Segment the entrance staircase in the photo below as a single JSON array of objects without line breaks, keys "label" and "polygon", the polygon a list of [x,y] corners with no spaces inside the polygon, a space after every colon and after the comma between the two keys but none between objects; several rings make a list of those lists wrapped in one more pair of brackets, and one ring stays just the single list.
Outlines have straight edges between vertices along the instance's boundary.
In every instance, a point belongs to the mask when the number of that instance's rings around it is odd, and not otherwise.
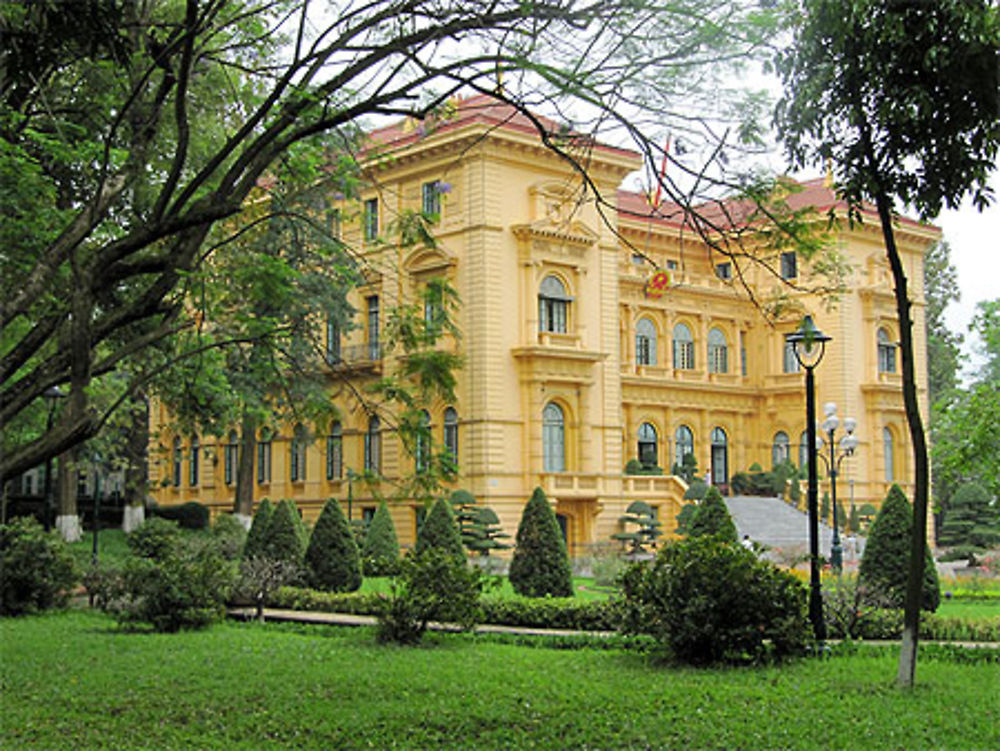
[{"label": "entrance staircase", "polygon": [[[746,534],[753,541],[774,549],[809,552],[808,515],[778,498],[742,496],[724,498],[741,540]],[[832,539],[832,528],[820,522],[819,528],[821,557],[829,558]],[[849,552],[845,537],[842,532],[842,545],[844,549],[845,563],[849,562]],[[857,557],[862,553],[864,538],[858,537],[857,542]]]}]

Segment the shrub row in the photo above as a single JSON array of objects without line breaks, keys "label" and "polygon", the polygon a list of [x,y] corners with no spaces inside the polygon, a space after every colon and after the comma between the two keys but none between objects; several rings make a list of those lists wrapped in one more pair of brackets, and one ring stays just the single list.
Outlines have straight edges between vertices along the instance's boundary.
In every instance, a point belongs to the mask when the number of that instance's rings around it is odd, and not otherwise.
[{"label": "shrub row", "polygon": [[[1000,618],[992,619],[971,620],[925,613],[921,615],[920,630],[920,639],[936,641],[1000,642]],[[898,640],[902,633],[903,611],[896,609],[874,610],[867,614],[857,623],[854,638],[865,640]],[[847,638],[847,634],[842,633],[835,623],[827,622],[830,638],[838,639]]]},{"label": "shrub row", "polygon": [[210,520],[210,513],[208,507],[197,502],[192,501],[176,506],[156,507],[150,510],[153,516],[177,522],[181,528],[197,530],[208,529]]},{"label": "shrub row", "polygon": [[[549,628],[588,631],[611,631],[617,628],[620,620],[617,607],[610,602],[592,601],[580,601],[570,598],[512,598],[504,599],[487,597],[480,600],[482,623],[529,628]],[[335,612],[359,615],[377,615],[383,606],[384,598],[375,593],[331,593],[295,587],[282,587],[271,598],[271,606],[278,608],[324,612]]]}]

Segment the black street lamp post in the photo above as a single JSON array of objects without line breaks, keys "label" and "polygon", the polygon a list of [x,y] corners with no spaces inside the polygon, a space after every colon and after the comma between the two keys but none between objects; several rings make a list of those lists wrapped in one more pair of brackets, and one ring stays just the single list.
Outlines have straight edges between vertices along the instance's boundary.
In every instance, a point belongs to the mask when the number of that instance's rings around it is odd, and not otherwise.
[{"label": "black street lamp post", "polygon": [[792,346],[797,362],[806,372],[806,413],[808,457],[808,488],[807,501],[809,525],[810,560],[810,579],[809,616],[815,639],[819,642],[825,641],[826,631],[823,619],[819,564],[818,494],[815,407],[815,392],[814,369],[822,359],[825,351],[825,344],[832,338],[817,330],[811,316],[806,315],[798,331],[786,335],[786,342]]},{"label": "black street lamp post", "polygon": [[852,418],[846,418],[844,422],[845,436],[841,438],[838,457],[834,436],[839,423],[839,419],[836,414],[836,404],[830,402],[824,405],[824,411],[826,418],[821,427],[828,437],[829,459],[823,457],[827,467],[831,482],[831,496],[833,520],[833,526],[830,562],[832,567],[838,574],[842,571],[843,563],[843,554],[839,532],[837,513],[837,507],[836,484],[843,459],[853,454],[857,446],[858,441],[854,433],[856,426],[856,421]]},{"label": "black street lamp post", "polygon": [[[46,461],[45,469],[43,525],[46,532],[50,531],[52,527],[53,496],[52,469],[52,457],[50,456]],[[58,400],[67,396],[56,386],[51,386],[45,390],[43,396],[49,405],[46,427],[46,433],[50,433],[53,427],[55,410]]]}]

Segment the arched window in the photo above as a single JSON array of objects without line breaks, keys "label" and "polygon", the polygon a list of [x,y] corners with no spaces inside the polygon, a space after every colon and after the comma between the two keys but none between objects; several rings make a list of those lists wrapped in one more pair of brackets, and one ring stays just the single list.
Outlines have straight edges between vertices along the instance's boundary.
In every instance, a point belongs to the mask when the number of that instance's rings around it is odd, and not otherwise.
[{"label": "arched window", "polygon": [[260,432],[260,436],[257,445],[257,478],[258,484],[265,484],[271,482],[272,440],[272,434],[270,428],[263,428]]},{"label": "arched window", "polygon": [[564,472],[566,467],[565,456],[565,423],[563,410],[556,404],[551,402],[543,409],[543,469],[547,472]]},{"label": "arched window", "polygon": [[722,485],[726,485],[728,481],[728,451],[727,446],[728,442],[726,432],[718,427],[714,427],[711,433],[711,474],[712,484],[717,486]]},{"label": "arched window", "polygon": [[420,417],[420,422],[416,438],[414,455],[415,461],[415,468],[417,472],[424,472],[429,468],[430,460],[430,424],[431,420],[428,412],[423,410]]},{"label": "arched window", "polygon": [[200,446],[198,436],[192,436],[190,444],[189,465],[189,486],[196,487],[199,481],[199,458]]},{"label": "arched window", "polygon": [[294,429],[292,440],[290,446],[290,480],[293,482],[302,482],[306,480],[306,456],[307,438],[305,429],[301,424],[297,424]]},{"label": "arched window", "polygon": [[798,448],[799,469],[805,470],[808,465],[808,431],[803,431],[800,436],[800,442]]},{"label": "arched window", "polygon": [[343,430],[340,422],[335,420],[331,423],[330,430],[327,438],[326,455],[326,476],[328,480],[341,479],[343,471]]},{"label": "arched window", "polygon": [[458,459],[458,418],[457,411],[451,407],[447,407],[444,412],[444,431],[443,440],[445,449],[451,457],[452,462],[457,465]]},{"label": "arched window", "polygon": [[656,366],[657,362],[657,334],[655,326],[649,319],[644,317],[639,320],[636,325],[636,363],[639,365]]},{"label": "arched window", "polygon": [[550,275],[543,279],[539,288],[538,300],[539,304],[539,332],[567,333],[568,307],[571,300],[567,293],[565,286],[557,277]]},{"label": "arched window", "polygon": [[180,437],[175,437],[173,443],[173,452],[172,457],[173,461],[172,472],[172,484],[176,487],[180,487],[182,478],[182,454],[181,441]]},{"label": "arched window", "polygon": [[673,367],[676,369],[695,369],[694,339],[690,330],[684,323],[679,323],[674,327],[673,334]]},{"label": "arched window", "polygon": [[795,353],[795,351],[793,343],[787,341],[784,343],[783,358],[783,373],[798,373],[800,370],[800,365]]},{"label": "arched window", "polygon": [[237,431],[231,430],[228,436],[228,441],[225,448],[224,461],[224,480],[225,484],[230,485],[234,483],[238,461],[238,453],[239,441]]},{"label": "arched window", "polygon": [[896,373],[896,346],[892,342],[889,334],[885,328],[879,328],[877,332],[878,366],[879,373]]},{"label": "arched window", "polygon": [[895,481],[894,456],[894,441],[893,434],[890,428],[886,427],[883,430],[883,450],[885,458],[885,469],[884,478],[886,483],[891,483]]},{"label": "arched window", "polygon": [[728,373],[728,349],[726,337],[720,329],[716,328],[712,328],[708,334],[708,367],[710,373]]},{"label": "arched window", "polygon": [[783,431],[778,431],[774,436],[772,447],[772,466],[776,466],[790,459],[790,440],[788,435]]},{"label": "arched window", "polygon": [[658,439],[657,432],[654,426],[648,422],[644,422],[639,426],[638,433],[638,459],[644,468],[650,468],[658,466]]},{"label": "arched window", "polygon": [[370,472],[375,474],[379,474],[381,469],[381,443],[380,422],[377,416],[372,416],[369,421],[368,429],[364,437],[364,468],[366,472]]},{"label": "arched window", "polygon": [[694,445],[693,434],[690,428],[685,425],[680,425],[675,432],[675,464],[682,468],[685,456],[694,454]]}]

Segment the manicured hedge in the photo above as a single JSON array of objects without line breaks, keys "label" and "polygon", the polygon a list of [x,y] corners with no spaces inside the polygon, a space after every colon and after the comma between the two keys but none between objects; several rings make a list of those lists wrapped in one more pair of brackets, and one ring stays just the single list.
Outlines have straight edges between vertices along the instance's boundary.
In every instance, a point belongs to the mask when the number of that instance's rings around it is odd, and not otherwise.
[{"label": "manicured hedge", "polygon": [[153,509],[152,514],[161,518],[177,522],[181,528],[196,530],[208,529],[210,520],[210,513],[208,507],[194,501],[190,501],[177,506],[163,506]]}]

